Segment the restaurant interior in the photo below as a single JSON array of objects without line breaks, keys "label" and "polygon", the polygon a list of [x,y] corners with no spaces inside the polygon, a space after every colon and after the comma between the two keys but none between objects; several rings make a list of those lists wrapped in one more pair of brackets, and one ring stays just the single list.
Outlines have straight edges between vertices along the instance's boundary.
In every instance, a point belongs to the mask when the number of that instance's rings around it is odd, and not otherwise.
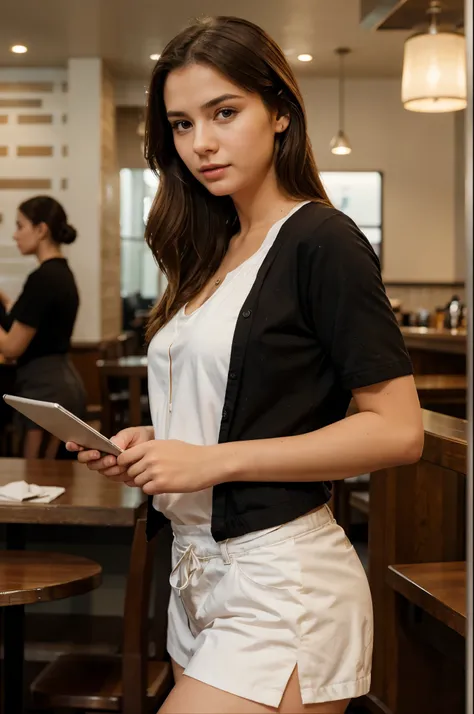
[{"label": "restaurant interior", "polygon": [[[356,549],[367,572],[373,600],[375,629],[371,691],[349,705],[353,714],[458,714],[472,710],[468,638],[470,631],[468,579],[472,456],[469,423],[472,418],[472,103],[472,2],[461,0],[226,0],[189,0],[171,5],[155,0],[2,0],[0,26],[0,292],[14,303],[36,261],[19,253],[13,239],[18,204],[36,195],[51,195],[61,202],[78,233],[77,242],[63,249],[79,286],[80,304],[69,355],[87,390],[87,422],[108,437],[129,425],[151,425],[147,387],[146,320],[167,284],[144,240],[145,223],[160,179],[147,166],[143,154],[147,87],[154,63],[167,42],[194,16],[227,14],[244,17],[262,26],[279,42],[300,83],[308,115],[309,133],[324,186],[334,205],[355,220],[380,258],[385,286],[412,361],[426,433],[420,462],[335,482],[330,507]],[[94,475],[60,444],[55,457],[24,458],[22,438],[10,407],[0,400],[0,593],[2,677],[0,713],[116,711],[125,714],[155,714],[173,685],[165,638],[171,534],[166,527],[149,543],[145,537],[146,497],[141,490]],[[17,364],[0,352],[0,394],[13,393]]]}]

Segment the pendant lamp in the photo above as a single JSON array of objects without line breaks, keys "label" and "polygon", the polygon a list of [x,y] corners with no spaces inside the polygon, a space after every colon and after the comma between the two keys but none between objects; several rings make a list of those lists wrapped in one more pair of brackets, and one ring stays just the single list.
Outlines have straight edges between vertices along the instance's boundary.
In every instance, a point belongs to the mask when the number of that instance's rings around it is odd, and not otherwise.
[{"label": "pendant lamp", "polygon": [[442,9],[440,1],[432,0],[427,13],[430,18],[430,25],[426,32],[415,34],[405,42],[402,82],[402,101],[405,108],[410,111],[432,113],[451,112],[465,109],[467,102],[466,61],[466,48],[465,37],[456,31],[442,30],[438,28],[438,19]]},{"label": "pendant lamp", "polygon": [[345,98],[344,93],[344,82],[345,78],[344,73],[344,57],[349,54],[351,50],[347,48],[339,48],[334,51],[339,57],[339,127],[338,131],[331,141],[330,146],[332,153],[338,155],[347,155],[351,153],[352,149],[344,130],[345,110],[344,102]]}]

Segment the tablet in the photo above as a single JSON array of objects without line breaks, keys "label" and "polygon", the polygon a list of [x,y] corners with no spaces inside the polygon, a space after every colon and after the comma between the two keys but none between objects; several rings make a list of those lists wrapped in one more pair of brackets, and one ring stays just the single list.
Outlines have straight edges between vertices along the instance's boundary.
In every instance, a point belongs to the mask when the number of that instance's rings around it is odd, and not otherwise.
[{"label": "tablet", "polygon": [[8,394],[3,397],[5,402],[42,428],[64,442],[70,441],[89,449],[97,450],[102,453],[117,456],[123,451],[112,442],[89,425],[64,408],[60,404],[14,396]]}]

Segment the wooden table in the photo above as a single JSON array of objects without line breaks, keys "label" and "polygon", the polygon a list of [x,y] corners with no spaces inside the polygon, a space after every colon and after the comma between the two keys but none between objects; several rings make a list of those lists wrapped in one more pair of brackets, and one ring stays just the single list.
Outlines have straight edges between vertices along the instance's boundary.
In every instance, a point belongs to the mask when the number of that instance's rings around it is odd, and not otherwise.
[{"label": "wooden table", "polygon": [[140,489],[132,488],[110,481],[99,474],[89,471],[85,466],[73,461],[9,459],[0,459],[0,487],[12,481],[24,480],[29,483],[41,486],[62,486],[66,489],[64,494],[49,504],[37,504],[30,502],[15,504],[0,502],[0,523],[15,524],[134,527],[137,519],[145,507],[146,497]]},{"label": "wooden table", "polygon": [[86,558],[55,553],[22,551],[0,551],[0,606],[4,608],[3,631],[4,653],[2,679],[2,701],[4,713],[23,714],[23,692],[24,640],[23,621],[25,604],[55,600],[82,594],[100,586],[102,569],[100,565]]},{"label": "wooden table", "polygon": [[390,586],[415,606],[420,608],[464,637],[466,636],[466,562],[443,562],[439,563],[426,563],[388,566],[387,581]]},{"label": "wooden table", "polygon": [[[49,504],[37,504],[30,502],[16,504],[0,502],[0,523],[6,523],[6,545],[9,550],[22,550],[25,546],[25,526],[32,524],[42,525],[134,527],[138,518],[146,512],[146,497],[140,489],[132,488],[110,481],[99,474],[89,471],[85,466],[73,461],[6,459],[0,459],[0,487],[10,482],[22,480],[42,486],[62,486],[66,489],[65,493]],[[22,609],[13,608],[8,614],[8,626],[13,632],[24,633],[24,617]],[[19,638],[16,656],[17,662],[23,662],[23,639]]]},{"label": "wooden table", "polygon": [[[109,380],[112,378],[120,378],[128,380],[129,420],[131,426],[137,426],[141,424],[141,381],[147,378],[147,356],[128,356],[116,359],[108,360],[99,360],[97,363],[101,384],[101,391],[104,396],[110,392]],[[109,400],[103,398],[102,413],[102,431],[107,436],[112,436],[112,430],[111,405]]]}]

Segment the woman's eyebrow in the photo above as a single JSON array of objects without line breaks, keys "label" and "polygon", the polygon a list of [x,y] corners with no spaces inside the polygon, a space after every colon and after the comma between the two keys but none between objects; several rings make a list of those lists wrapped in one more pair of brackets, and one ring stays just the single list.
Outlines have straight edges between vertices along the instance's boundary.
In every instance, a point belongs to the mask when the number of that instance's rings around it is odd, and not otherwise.
[{"label": "woman's eyebrow", "polygon": [[[208,101],[201,106],[201,109],[204,110],[210,109],[219,104],[225,101],[233,99],[243,99],[242,95],[236,95],[227,93]],[[173,110],[166,113],[168,118],[185,116],[188,114],[184,111],[177,111]]]}]

